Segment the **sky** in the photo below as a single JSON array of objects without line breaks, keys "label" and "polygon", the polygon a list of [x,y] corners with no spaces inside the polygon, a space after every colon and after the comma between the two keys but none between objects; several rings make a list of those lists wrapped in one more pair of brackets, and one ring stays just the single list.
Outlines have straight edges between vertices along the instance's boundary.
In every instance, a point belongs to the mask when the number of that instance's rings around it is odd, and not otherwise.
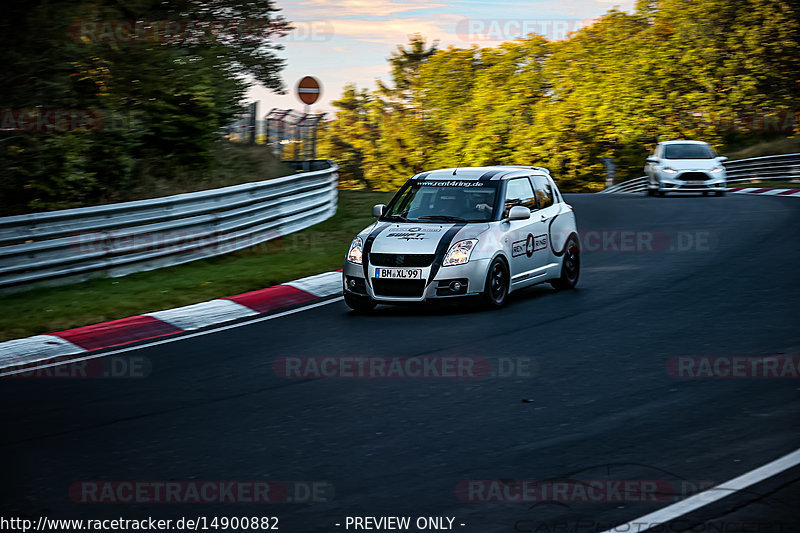
[{"label": "sky", "polygon": [[320,98],[311,108],[312,112],[335,112],[330,102],[339,98],[346,83],[355,83],[360,88],[374,89],[376,79],[389,80],[389,66],[387,60],[399,44],[407,44],[409,35],[419,33],[430,42],[438,40],[440,49],[448,47],[492,46],[532,33],[539,33],[552,40],[564,39],[568,32],[586,25],[612,8],[630,11],[634,9],[635,0],[488,1],[470,0],[437,1],[433,0],[275,0],[283,15],[296,28],[280,41],[286,48],[277,54],[287,61],[282,74],[287,94],[280,95],[255,84],[248,92],[248,101],[259,101],[258,116],[262,117],[272,108],[303,110],[303,105],[295,94],[296,85],[301,78],[308,75],[318,78],[324,88]]}]

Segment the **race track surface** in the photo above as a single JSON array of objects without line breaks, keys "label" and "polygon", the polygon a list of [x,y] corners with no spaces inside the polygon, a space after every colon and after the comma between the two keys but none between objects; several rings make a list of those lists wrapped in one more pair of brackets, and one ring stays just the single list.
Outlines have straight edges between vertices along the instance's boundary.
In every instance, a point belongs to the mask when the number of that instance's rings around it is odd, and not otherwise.
[{"label": "race track surface", "polygon": [[[346,516],[452,516],[455,529],[463,532],[599,531],[668,505],[671,501],[581,501],[579,495],[553,502],[462,501],[455,489],[467,480],[649,480],[685,493],[726,481],[800,448],[800,378],[686,379],[668,371],[677,357],[800,356],[797,310],[800,299],[800,202],[791,198],[732,196],[721,198],[648,198],[630,195],[568,195],[583,235],[582,275],[577,291],[558,293],[543,285],[516,294],[502,311],[482,312],[466,307],[379,307],[373,316],[355,316],[339,301],[284,317],[157,346],[145,345],[118,356],[145,362],[147,377],[108,379],[45,378],[40,375],[0,379],[0,455],[3,459],[0,512],[4,516],[75,518],[215,516],[278,516],[282,532],[344,531]],[[328,501],[260,504],[121,504],[75,503],[68,492],[75,482],[122,481],[260,480],[324,482],[336,492]],[[522,364],[513,375],[447,379],[286,379],[275,374],[276,359],[299,356],[465,356],[488,359],[494,369]],[[757,531],[800,531],[796,470],[692,516],[692,520],[744,521],[767,525]],[[635,232],[623,252],[621,232]]]}]

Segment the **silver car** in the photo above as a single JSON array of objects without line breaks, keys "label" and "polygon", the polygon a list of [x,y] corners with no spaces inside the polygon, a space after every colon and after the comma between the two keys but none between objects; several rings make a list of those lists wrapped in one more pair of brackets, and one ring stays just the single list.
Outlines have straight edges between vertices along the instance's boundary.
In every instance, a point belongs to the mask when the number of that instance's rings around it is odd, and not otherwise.
[{"label": "silver car", "polygon": [[372,207],[376,222],[366,228],[353,239],[346,256],[343,269],[344,297],[348,306],[359,312],[371,311],[377,303],[393,304],[474,297],[481,300],[488,308],[501,308],[510,292],[539,283],[549,282],[557,289],[572,289],[578,281],[580,265],[580,247],[573,208],[564,201],[548,170],[540,167],[518,166],[495,166],[436,170],[418,174],[409,179],[387,206],[380,204]]},{"label": "silver car", "polygon": [[726,190],[726,171],[722,164],[727,158],[718,156],[710,145],[704,142],[682,140],[661,142],[657,144],[653,154],[647,158],[644,170],[648,181],[646,193],[649,197],[655,195],[662,196],[668,192],[701,192],[706,195],[712,192],[718,196],[724,195]]}]

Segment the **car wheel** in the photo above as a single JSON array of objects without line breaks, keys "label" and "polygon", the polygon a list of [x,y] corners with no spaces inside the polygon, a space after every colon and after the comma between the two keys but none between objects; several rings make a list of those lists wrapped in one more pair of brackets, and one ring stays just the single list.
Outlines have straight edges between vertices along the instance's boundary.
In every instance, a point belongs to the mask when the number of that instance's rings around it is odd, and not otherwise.
[{"label": "car wheel", "polygon": [[565,247],[563,257],[560,277],[550,281],[551,285],[557,290],[566,290],[573,289],[577,284],[580,272],[580,247],[577,239],[573,234],[569,239]]},{"label": "car wheel", "polygon": [[659,197],[663,197],[665,196],[665,192],[661,190],[658,190],[656,193],[657,196]]},{"label": "car wheel", "polygon": [[510,279],[509,271],[504,259],[496,258],[491,264],[488,270],[485,284],[485,288],[482,297],[483,303],[485,307],[492,309],[500,308],[505,304],[508,294]]},{"label": "car wheel", "polygon": [[716,194],[716,196],[720,197],[725,196],[726,192],[727,191],[717,191]]},{"label": "car wheel", "polygon": [[344,296],[344,300],[347,306],[357,313],[365,314],[371,312],[375,307],[377,305],[375,301],[368,297],[361,297],[352,295],[345,293]]},{"label": "car wheel", "polygon": [[645,193],[646,196],[649,197],[653,197],[654,195],[654,190],[648,187],[647,186]]}]

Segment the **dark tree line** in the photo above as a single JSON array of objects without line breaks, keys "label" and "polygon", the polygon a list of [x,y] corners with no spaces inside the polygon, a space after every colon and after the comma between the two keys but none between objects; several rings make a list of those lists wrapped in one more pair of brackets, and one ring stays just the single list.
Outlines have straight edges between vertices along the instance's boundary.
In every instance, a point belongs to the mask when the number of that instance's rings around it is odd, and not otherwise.
[{"label": "dark tree line", "polygon": [[283,89],[279,74],[284,62],[277,57],[275,39],[291,29],[271,1],[241,2],[234,0],[135,0],[129,1],[15,0],[4,3],[0,31],[3,81],[0,91],[2,114],[0,137],[0,208],[6,213],[70,207],[117,199],[144,179],[208,172],[216,163],[221,128],[230,123],[238,110],[249,78],[277,91]]}]

